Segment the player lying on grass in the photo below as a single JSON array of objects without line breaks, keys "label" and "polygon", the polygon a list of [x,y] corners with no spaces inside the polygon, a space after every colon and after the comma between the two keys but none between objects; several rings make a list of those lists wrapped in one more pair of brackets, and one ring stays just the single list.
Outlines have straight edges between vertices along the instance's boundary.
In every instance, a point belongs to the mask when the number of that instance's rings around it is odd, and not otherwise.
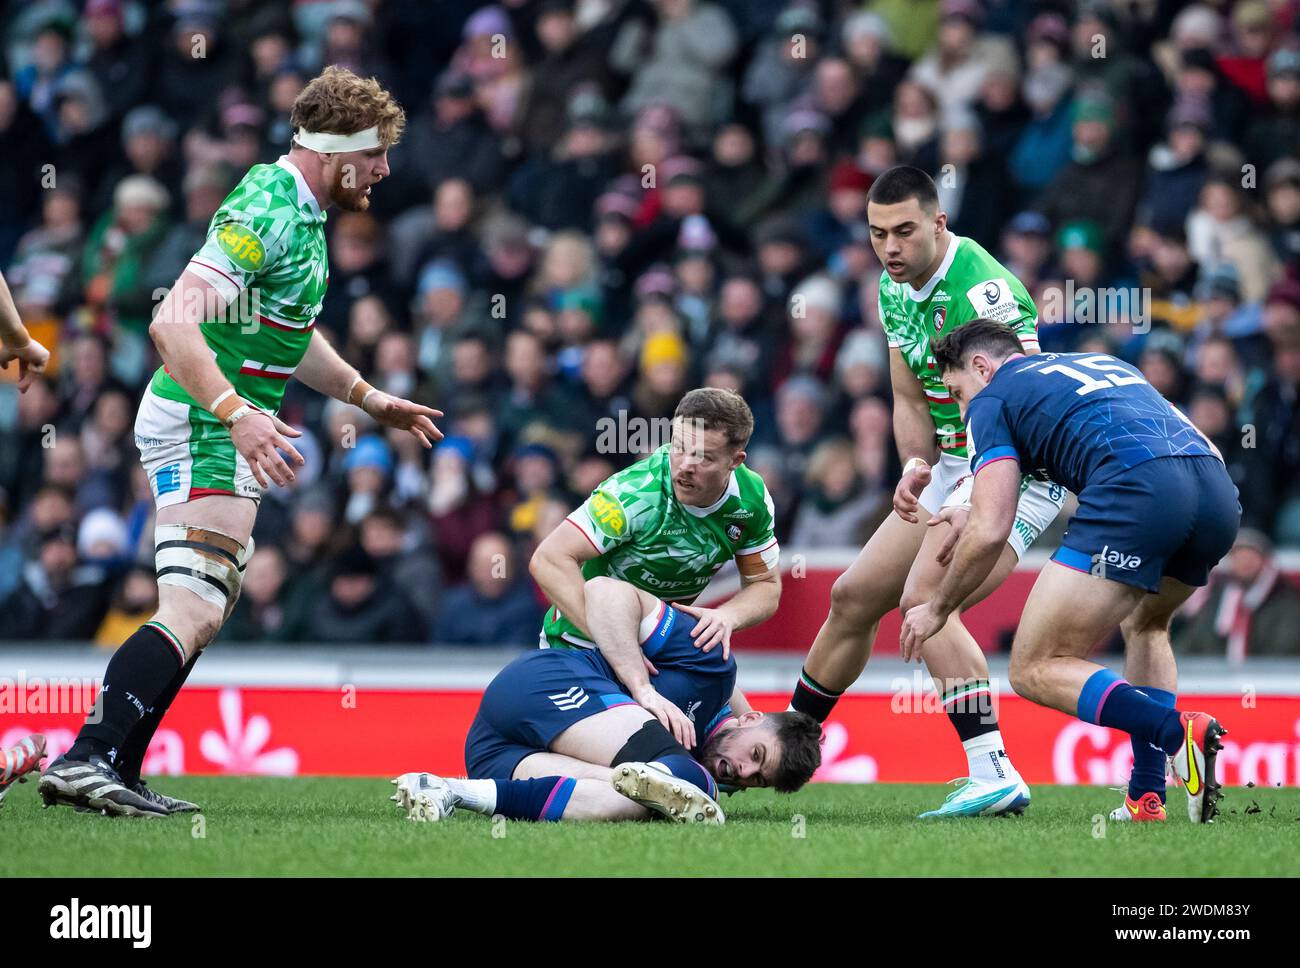
[{"label": "player lying on grass", "polygon": [[[607,576],[586,581],[585,600],[600,603],[586,613],[596,649],[538,650],[512,661],[488,686],[466,740],[467,779],[446,779],[425,773],[408,773],[396,779],[396,799],[414,820],[442,820],[458,807],[486,815],[528,820],[640,820],[658,813],[678,822],[722,823],[725,819],[717,803],[717,781],[737,787],[772,787],[783,793],[802,788],[820,764],[820,726],[809,716],[792,712],[765,714],[750,710],[735,716],[729,703],[735,687],[736,661],[721,649],[703,651],[691,636],[698,619],[629,584]],[[659,671],[652,682],[644,660],[649,659]]]},{"label": "player lying on grass", "polygon": [[[901,636],[904,659],[914,654],[993,568],[1014,519],[1022,474],[1028,471],[1062,483],[1078,495],[1079,506],[1060,548],[1038,577],[1026,603],[1012,647],[1009,672],[1013,688],[1022,696],[1093,723],[1129,732],[1144,760],[1135,764],[1125,809],[1135,820],[1163,820],[1166,754],[1186,786],[1192,822],[1210,822],[1216,813],[1215,757],[1224,729],[1209,714],[1175,709],[1173,691],[1176,671],[1167,633],[1173,614],[1231,547],[1241,518],[1237,491],[1212,444],[1129,364],[1107,355],[1074,353],[1025,356],[1016,337],[1001,324],[978,321],[944,338],[934,347],[937,364],[967,423],[975,474],[971,508],[944,579],[933,598],[907,611]],[[1096,644],[1123,626],[1129,665],[1162,673],[1165,692],[1136,687],[1111,671],[1085,658]]]}]

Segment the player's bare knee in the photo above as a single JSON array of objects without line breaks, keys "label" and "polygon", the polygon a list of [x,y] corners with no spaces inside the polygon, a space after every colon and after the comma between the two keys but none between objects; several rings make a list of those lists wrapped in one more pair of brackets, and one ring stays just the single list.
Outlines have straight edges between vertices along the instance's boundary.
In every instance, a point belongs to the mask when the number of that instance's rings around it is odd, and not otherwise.
[{"label": "player's bare knee", "polygon": [[1040,690],[1042,674],[1042,664],[1032,659],[1018,659],[1013,656],[1008,669],[1008,676],[1012,687],[1017,694],[1026,699],[1036,701],[1040,694]]},{"label": "player's bare knee", "polygon": [[832,587],[831,596],[831,617],[856,625],[868,626],[878,620],[886,609],[877,611],[873,589],[849,581],[846,573],[837,578]]}]

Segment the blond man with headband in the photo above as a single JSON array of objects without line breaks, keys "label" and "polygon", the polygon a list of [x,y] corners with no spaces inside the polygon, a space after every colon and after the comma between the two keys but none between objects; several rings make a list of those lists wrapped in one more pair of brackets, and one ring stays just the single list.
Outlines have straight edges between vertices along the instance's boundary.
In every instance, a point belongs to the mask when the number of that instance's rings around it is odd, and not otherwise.
[{"label": "blond man with headband", "polygon": [[156,561],[159,586],[159,611],[120,647],[109,663],[99,701],[72,748],[48,767],[39,785],[44,802],[131,816],[158,816],[198,807],[152,791],[139,779],[142,762],[151,737],[199,656],[231,613],[253,548],[252,531],[263,488],[290,484],[303,460],[289,439],[301,434],[275,416],[291,375],[320,392],[358,407],[382,425],[408,431],[428,447],[443,436],[431,420],[443,414],[374,389],[313,329],[329,282],[324,225],[329,206],[364,212],[373,187],[389,174],[387,150],[399,140],[405,119],[402,109],[377,81],[331,66],[304,88],[292,108],[293,142],[276,163],[254,165],[212,218],[207,238],[161,304],[149,330],[165,364],[154,374],[137,414],[135,438],[157,502]]}]

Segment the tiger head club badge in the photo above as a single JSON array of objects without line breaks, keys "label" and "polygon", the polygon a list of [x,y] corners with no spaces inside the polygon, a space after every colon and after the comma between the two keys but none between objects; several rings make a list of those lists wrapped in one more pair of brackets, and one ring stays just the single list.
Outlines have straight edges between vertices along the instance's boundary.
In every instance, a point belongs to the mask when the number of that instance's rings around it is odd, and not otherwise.
[{"label": "tiger head club badge", "polygon": [[943,306],[933,309],[932,317],[935,333],[942,331],[946,316],[946,310]]}]

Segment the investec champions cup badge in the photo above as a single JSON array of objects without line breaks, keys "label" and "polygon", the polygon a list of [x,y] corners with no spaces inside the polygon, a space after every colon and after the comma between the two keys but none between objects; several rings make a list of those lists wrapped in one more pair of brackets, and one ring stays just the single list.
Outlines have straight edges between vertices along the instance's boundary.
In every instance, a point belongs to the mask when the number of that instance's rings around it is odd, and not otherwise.
[{"label": "investec champions cup badge", "polygon": [[594,523],[601,532],[612,538],[622,537],[627,527],[627,518],[622,506],[616,499],[605,492],[597,490],[588,501],[588,511]]}]

